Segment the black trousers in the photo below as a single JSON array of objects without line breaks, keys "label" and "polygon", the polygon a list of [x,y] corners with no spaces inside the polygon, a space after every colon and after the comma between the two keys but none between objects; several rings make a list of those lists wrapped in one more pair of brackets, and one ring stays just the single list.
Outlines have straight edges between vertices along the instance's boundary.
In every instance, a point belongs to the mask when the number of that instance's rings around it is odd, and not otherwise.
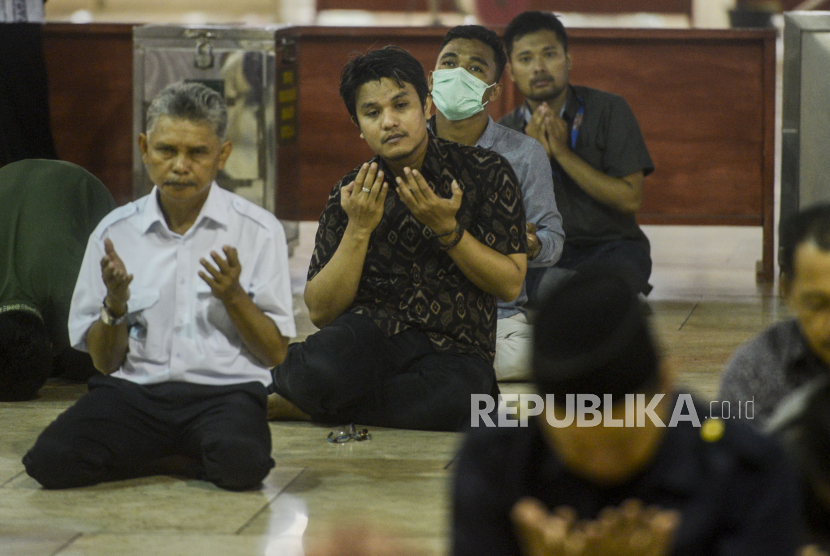
[{"label": "black trousers", "polygon": [[46,428],[23,459],[27,473],[47,488],[66,488],[90,485],[101,482],[151,474],[158,470],[158,462],[180,455],[192,463],[185,474],[233,491],[257,487],[275,464],[271,455],[271,433],[267,423],[266,388],[257,382],[228,386],[212,386],[173,382],[142,386],[126,380],[102,375],[89,379],[89,392]]},{"label": "black trousers", "polygon": [[647,295],[653,288],[648,282],[652,269],[649,243],[631,240],[613,240],[594,245],[576,245],[566,242],[560,259],[554,267],[529,268],[526,276],[529,305],[539,306],[550,292],[568,276],[562,274],[562,269],[583,272],[593,268],[605,268],[621,275],[635,291]]},{"label": "black trousers", "polygon": [[42,42],[42,25],[38,23],[0,23],[0,166],[27,158],[57,158],[51,127],[47,77]]},{"label": "black trousers", "polygon": [[491,394],[495,387],[495,374],[492,365],[475,355],[437,352],[425,334],[413,328],[388,338],[367,316],[345,313],[302,343],[290,344],[286,360],[273,370],[274,379],[273,390],[292,402],[316,421],[337,424],[354,422],[360,424],[410,429],[455,431],[469,426],[471,413],[471,394]]}]

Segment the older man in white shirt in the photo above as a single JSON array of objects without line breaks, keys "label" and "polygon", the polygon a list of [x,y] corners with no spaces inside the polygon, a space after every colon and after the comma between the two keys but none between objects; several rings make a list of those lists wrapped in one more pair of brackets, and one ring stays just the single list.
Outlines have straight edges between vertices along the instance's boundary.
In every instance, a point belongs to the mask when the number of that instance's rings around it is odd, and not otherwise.
[{"label": "older man in white shirt", "polygon": [[199,84],[173,84],[161,92],[147,111],[147,133],[138,137],[143,159],[155,186],[149,195],[116,210],[104,218],[90,238],[73,297],[69,321],[70,340],[76,348],[86,350],[104,376],[91,378],[88,393],[49,426],[23,460],[28,473],[48,488],[65,488],[151,473],[184,473],[232,490],[257,487],[273,466],[270,432],[266,420],[266,388],[272,381],[269,369],[284,359],[289,339],[295,334],[284,231],[274,215],[217,186],[213,179],[231,154],[231,143],[224,140],[228,116],[222,96]]}]

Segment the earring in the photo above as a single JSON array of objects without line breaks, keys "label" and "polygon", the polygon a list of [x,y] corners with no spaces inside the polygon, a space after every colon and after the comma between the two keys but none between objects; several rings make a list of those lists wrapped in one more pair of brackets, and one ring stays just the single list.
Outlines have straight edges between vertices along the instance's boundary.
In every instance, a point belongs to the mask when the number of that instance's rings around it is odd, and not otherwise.
[{"label": "earring", "polygon": [[360,133],[360,138],[365,140],[364,134],[362,133]]}]

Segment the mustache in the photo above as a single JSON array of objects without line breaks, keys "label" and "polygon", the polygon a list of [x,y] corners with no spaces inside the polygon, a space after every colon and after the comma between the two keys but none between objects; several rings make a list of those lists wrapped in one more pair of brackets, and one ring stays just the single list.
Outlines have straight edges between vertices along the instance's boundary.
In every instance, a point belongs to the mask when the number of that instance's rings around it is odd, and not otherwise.
[{"label": "mustache", "polygon": [[163,185],[196,185],[196,184],[193,180],[181,181],[171,180],[167,180],[163,182]]},{"label": "mustache", "polygon": [[541,81],[550,81],[555,79],[551,76],[546,74],[542,75],[540,75],[535,77],[531,79],[531,83],[535,83]]}]

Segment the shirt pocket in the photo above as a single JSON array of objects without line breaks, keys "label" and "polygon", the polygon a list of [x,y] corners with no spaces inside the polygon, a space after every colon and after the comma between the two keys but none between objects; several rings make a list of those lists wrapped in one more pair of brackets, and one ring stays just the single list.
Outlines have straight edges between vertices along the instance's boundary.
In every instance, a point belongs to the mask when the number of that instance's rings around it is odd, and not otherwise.
[{"label": "shirt pocket", "polygon": [[148,324],[147,312],[158,303],[160,296],[159,290],[152,288],[131,288],[130,298],[128,302],[129,350],[132,357],[148,360],[157,361],[163,359],[160,339],[156,339]]}]

